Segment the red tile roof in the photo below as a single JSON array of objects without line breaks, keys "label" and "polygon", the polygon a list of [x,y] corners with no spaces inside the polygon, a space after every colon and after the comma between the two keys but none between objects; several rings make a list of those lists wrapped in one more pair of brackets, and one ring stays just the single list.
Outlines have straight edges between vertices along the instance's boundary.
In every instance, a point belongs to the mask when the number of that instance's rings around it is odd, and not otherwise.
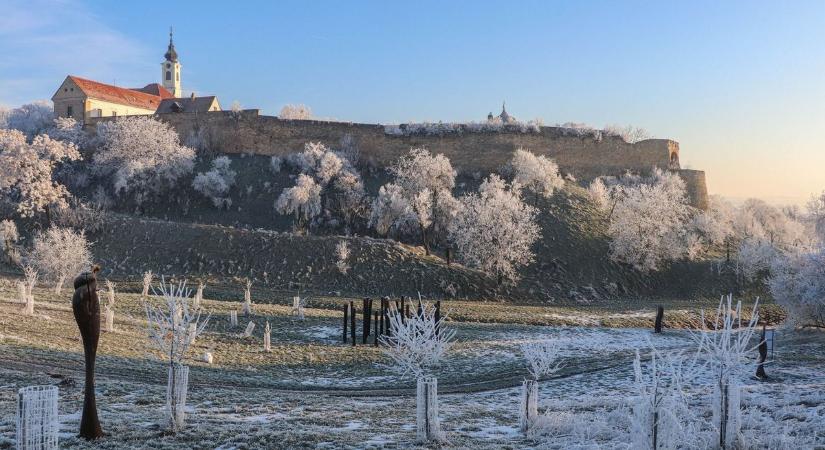
[{"label": "red tile roof", "polygon": [[160,95],[154,95],[135,90],[119,87],[98,82],[74,76],[68,76],[87,96],[97,99],[154,111],[160,103],[161,99]]},{"label": "red tile roof", "polygon": [[157,96],[159,96],[161,99],[174,98],[173,94],[161,85],[157,83],[148,84],[142,88],[131,88],[131,90],[137,91]]}]

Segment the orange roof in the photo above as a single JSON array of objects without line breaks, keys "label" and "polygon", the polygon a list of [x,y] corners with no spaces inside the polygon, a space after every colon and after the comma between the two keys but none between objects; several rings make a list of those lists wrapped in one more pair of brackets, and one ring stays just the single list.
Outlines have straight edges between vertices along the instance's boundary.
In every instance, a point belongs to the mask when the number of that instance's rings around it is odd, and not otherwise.
[{"label": "orange roof", "polygon": [[174,98],[173,94],[161,85],[157,83],[148,84],[142,88],[131,88],[131,90],[137,91],[153,95],[159,96],[161,99]]},{"label": "orange roof", "polygon": [[87,96],[97,99],[119,104],[127,105],[147,110],[156,110],[161,100],[160,96],[150,94],[135,90],[119,87],[98,82],[74,76],[68,76]]}]

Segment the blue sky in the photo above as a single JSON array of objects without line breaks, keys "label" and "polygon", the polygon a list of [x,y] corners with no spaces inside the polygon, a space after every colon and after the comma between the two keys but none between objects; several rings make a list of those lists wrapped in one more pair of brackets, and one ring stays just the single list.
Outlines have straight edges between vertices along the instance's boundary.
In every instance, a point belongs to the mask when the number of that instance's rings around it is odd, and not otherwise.
[{"label": "blue sky", "polygon": [[753,196],[798,202],[825,188],[825,8],[825,2],[700,1],[436,2],[289,2],[79,1],[1,0],[0,13],[0,104],[12,106],[34,99],[49,98],[64,76],[69,73],[130,87],[158,81],[169,25],[174,25],[185,90],[218,95],[225,107],[235,101],[274,114],[286,103],[307,103],[317,116],[362,122],[451,121],[480,120],[506,100],[509,112],[521,119],[543,118],[546,124],[574,121],[596,125],[631,124],[680,142],[683,165],[706,170],[711,192],[733,197]]}]

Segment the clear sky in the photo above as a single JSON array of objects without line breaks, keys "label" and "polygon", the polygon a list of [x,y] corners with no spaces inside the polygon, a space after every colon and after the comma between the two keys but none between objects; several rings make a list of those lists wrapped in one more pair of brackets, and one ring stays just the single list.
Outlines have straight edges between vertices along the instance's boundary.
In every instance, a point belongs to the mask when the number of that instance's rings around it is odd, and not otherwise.
[{"label": "clear sky", "polygon": [[50,98],[65,75],[72,74],[129,87],[160,81],[159,65],[166,47],[168,27],[174,25],[184,90],[217,95],[227,108],[233,101],[274,114],[286,103],[307,103],[317,116],[361,122],[395,123],[415,120],[480,121],[507,101],[508,111],[520,119],[543,118],[546,125],[574,121],[596,125],[631,124],[680,142],[683,166],[706,170],[711,193],[734,197],[761,197],[776,201],[800,202],[825,188],[825,1],[568,1],[564,2],[446,1],[389,2],[385,1],[138,1],[82,1],[0,0],[0,103],[12,107],[31,100]]}]

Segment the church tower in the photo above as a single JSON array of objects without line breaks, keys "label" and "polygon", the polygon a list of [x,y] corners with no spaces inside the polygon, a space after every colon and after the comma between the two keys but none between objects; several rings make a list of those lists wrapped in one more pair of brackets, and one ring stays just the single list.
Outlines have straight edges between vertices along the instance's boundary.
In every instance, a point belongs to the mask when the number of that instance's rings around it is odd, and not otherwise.
[{"label": "church tower", "polygon": [[168,48],[165,54],[165,61],[161,63],[162,73],[162,85],[177,98],[182,97],[181,82],[180,74],[181,70],[181,65],[178,60],[178,56],[173,43],[173,35],[171,27],[170,30],[170,38]]}]

